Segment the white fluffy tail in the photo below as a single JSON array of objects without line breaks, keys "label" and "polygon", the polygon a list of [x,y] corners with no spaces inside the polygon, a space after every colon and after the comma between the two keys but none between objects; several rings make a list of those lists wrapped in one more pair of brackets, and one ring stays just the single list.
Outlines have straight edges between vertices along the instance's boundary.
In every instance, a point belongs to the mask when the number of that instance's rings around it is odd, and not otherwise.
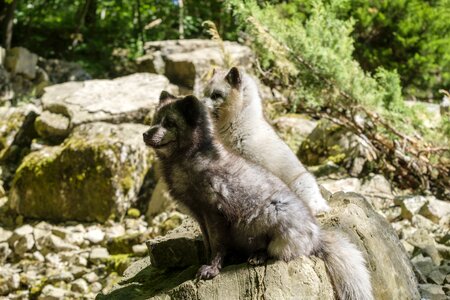
[{"label": "white fluffy tail", "polygon": [[361,252],[348,239],[338,232],[332,231],[323,231],[322,234],[320,247],[317,250],[317,255],[324,260],[328,271],[332,278],[332,280],[340,300],[373,300],[372,290],[369,273],[367,269],[365,260]]}]

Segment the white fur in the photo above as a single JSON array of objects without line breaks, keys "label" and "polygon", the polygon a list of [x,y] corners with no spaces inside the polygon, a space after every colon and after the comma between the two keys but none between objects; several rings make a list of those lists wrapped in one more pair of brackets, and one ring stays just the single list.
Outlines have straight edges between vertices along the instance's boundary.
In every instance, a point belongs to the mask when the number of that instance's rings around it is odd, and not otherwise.
[{"label": "white fur", "polygon": [[[218,111],[217,127],[221,137],[226,145],[239,152],[243,157],[264,167],[285,182],[297,195],[301,200],[305,202],[314,214],[329,211],[329,207],[322,195],[314,176],[308,172],[288,146],[277,134],[272,127],[264,118],[261,100],[256,83],[250,76],[241,71],[242,82],[239,90],[230,87],[225,78],[226,72],[217,72],[206,89],[207,94],[217,89],[221,90],[226,97]],[[209,103],[210,107],[215,105]]]}]

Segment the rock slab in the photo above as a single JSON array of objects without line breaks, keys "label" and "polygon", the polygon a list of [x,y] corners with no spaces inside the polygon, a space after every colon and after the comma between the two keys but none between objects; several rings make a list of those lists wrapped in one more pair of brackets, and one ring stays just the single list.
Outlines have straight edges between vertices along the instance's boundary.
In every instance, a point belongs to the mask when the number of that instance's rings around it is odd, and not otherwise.
[{"label": "rock slab", "polygon": [[[199,233],[188,223],[162,238],[148,242],[150,254],[150,259],[146,258],[131,266],[122,282],[116,286],[109,294],[99,295],[97,299],[120,299],[127,294],[141,299],[334,299],[333,289],[323,261],[315,257],[302,257],[288,263],[277,261],[269,261],[265,266],[251,267],[246,264],[231,265],[224,268],[219,275],[212,280],[195,283],[194,278],[198,265],[182,268],[187,265],[196,263],[199,258],[194,256],[179,254],[182,250],[187,251],[188,247],[192,247],[192,241],[199,239]],[[407,256],[393,229],[381,216],[377,214],[363,197],[354,193],[336,193],[328,200],[333,210],[320,220],[324,228],[343,231],[363,252],[367,260],[373,286],[375,299],[420,299],[416,280]],[[175,241],[179,242],[177,251],[173,251]],[[179,269],[173,269],[178,264]],[[183,245],[182,238],[186,240]],[[197,247],[203,247],[196,243]]]},{"label": "rock slab", "polygon": [[12,206],[16,211],[26,217],[60,221],[69,220],[105,222],[108,218],[118,218],[122,217],[135,199],[153,160],[152,152],[142,143],[142,133],[146,131],[146,126],[135,124],[123,124],[117,125],[98,122],[78,126],[72,133],[61,145],[53,147],[45,147],[26,156],[15,174],[10,195]]}]

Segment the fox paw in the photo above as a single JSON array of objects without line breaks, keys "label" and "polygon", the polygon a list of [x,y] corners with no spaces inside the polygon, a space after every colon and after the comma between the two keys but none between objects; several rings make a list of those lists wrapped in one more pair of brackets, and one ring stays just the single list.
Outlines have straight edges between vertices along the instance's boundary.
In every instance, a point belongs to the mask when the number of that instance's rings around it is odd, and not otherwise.
[{"label": "fox paw", "polygon": [[267,262],[268,257],[266,253],[256,253],[252,255],[247,260],[250,265],[255,266],[261,265]]},{"label": "fox paw", "polygon": [[196,278],[200,280],[200,279],[207,280],[211,279],[218,275],[220,271],[217,267],[209,265],[204,265],[200,267],[197,273]]}]

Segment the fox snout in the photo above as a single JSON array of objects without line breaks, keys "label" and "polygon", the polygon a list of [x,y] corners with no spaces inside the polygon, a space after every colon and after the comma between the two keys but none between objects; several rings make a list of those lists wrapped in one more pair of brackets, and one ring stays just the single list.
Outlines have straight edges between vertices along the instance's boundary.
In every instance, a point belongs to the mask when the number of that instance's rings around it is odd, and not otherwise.
[{"label": "fox snout", "polygon": [[146,145],[152,147],[158,146],[159,143],[161,139],[155,138],[159,128],[157,126],[153,126],[147,131],[143,133],[143,139]]}]

